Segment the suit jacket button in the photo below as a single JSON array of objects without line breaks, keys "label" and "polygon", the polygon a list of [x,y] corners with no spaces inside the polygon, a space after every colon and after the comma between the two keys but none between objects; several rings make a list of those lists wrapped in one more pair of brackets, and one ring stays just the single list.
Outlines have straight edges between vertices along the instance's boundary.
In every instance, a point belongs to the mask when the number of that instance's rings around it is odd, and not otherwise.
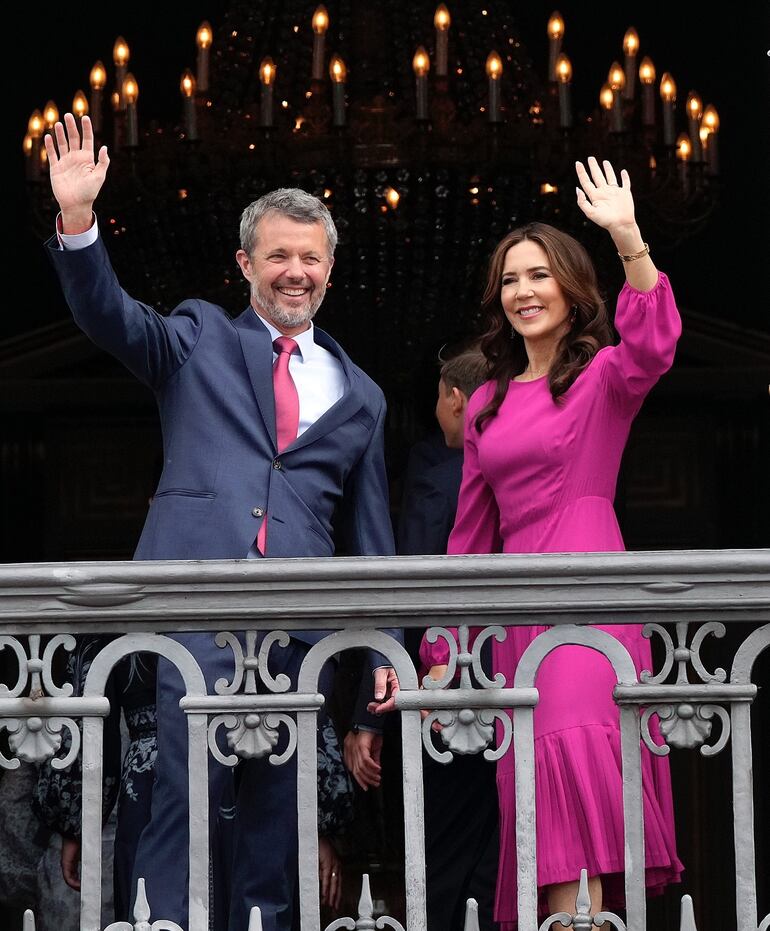
[{"label": "suit jacket button", "polygon": [[276,458],[273,462],[272,465],[275,470],[281,470],[283,467],[282,463],[280,459]]},{"label": "suit jacket button", "polygon": [[254,507],[251,513],[255,518],[264,517],[264,509],[260,507]]}]

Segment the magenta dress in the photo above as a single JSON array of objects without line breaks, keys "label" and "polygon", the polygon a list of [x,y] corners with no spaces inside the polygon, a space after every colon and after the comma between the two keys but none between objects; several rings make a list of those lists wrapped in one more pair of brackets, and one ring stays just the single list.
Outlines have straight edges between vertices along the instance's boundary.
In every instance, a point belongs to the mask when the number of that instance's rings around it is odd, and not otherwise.
[{"label": "magenta dress", "polygon": [[[651,292],[639,292],[626,283],[619,296],[615,324],[622,340],[619,345],[601,349],[557,404],[551,397],[546,377],[529,382],[513,382],[496,416],[478,433],[474,417],[493,395],[494,383],[486,383],[473,396],[467,409],[464,466],[456,520],[447,548],[450,554],[590,552],[621,551],[625,549],[613,506],[618,470],[631,423],[648,391],[670,366],[682,327],[668,279],[662,274]],[[624,858],[619,711],[611,696],[616,680],[608,661],[593,649],[567,645],[552,652],[541,665],[536,682],[541,697],[534,711],[536,778],[538,886],[578,880],[581,868],[603,877],[604,907],[622,907]],[[650,893],[660,892],[666,884],[678,881],[682,866],[676,854],[669,763],[642,747],[647,887]],[[514,767],[512,749],[499,761],[497,775],[500,810],[500,859],[495,917],[503,931],[516,929],[516,857]],[[494,665],[511,688],[518,661],[532,640],[547,627],[509,627],[505,642],[494,644]],[[638,625],[602,627],[623,642],[639,671],[652,668],[649,644]],[[447,662],[448,652],[443,641],[430,645],[424,639],[421,654],[426,666]]]}]

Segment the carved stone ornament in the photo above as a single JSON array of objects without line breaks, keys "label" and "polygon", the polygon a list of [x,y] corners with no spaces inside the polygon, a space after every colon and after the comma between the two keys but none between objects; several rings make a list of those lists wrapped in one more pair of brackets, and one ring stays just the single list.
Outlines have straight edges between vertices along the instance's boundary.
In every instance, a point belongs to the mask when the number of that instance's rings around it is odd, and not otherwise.
[{"label": "carved stone ornament", "polygon": [[80,732],[77,725],[72,719],[59,717],[46,718],[33,716],[25,719],[10,719],[0,720],[0,729],[7,729],[9,746],[17,759],[8,760],[0,753],[0,767],[7,769],[17,769],[21,761],[39,764],[51,759],[61,748],[63,736],[61,732],[65,726],[70,732],[72,739],[69,751],[62,759],[53,759],[51,764],[54,769],[62,769],[70,765],[76,758],[80,748]]},{"label": "carved stone ornament", "polygon": [[[279,741],[279,728],[281,724],[286,726],[289,736],[287,748],[280,754],[270,756],[271,765],[280,765],[288,760],[296,750],[297,736],[296,723],[289,715],[277,712],[260,713],[256,712],[248,712],[244,714],[227,713],[214,717],[209,726],[208,740],[211,753],[222,765],[235,766],[239,759],[258,759],[271,754]],[[222,753],[217,743],[216,733],[220,725],[228,728],[226,737],[228,745],[235,752],[228,756]]]},{"label": "carved stone ornament", "polygon": [[[452,753],[463,755],[474,754],[483,751],[486,759],[497,760],[507,751],[512,735],[511,718],[499,710],[462,708],[434,710],[422,721],[423,743],[428,754],[439,763],[451,763]],[[493,637],[499,641],[505,640],[506,632],[499,626],[489,626],[478,634],[471,651],[469,647],[469,627],[462,624],[458,629],[457,639],[445,628],[430,628],[427,634],[428,642],[444,639],[449,649],[448,669],[439,681],[424,676],[422,684],[427,691],[446,688],[454,679],[458,666],[460,671],[460,689],[474,689],[473,678],[485,689],[499,689],[505,686],[505,677],[500,672],[491,680],[484,671],[481,659],[482,644]],[[432,738],[432,727],[435,722],[441,725],[441,738],[448,751],[443,753],[435,748]],[[497,749],[489,749],[495,735],[494,722],[497,718],[502,724],[502,739]]]}]

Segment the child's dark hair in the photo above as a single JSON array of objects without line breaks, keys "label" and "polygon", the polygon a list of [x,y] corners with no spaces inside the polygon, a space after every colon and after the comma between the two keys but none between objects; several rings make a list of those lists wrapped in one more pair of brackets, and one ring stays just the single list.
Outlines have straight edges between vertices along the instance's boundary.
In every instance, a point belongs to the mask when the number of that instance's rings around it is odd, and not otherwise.
[{"label": "child's dark hair", "polygon": [[482,384],[489,379],[490,363],[480,350],[474,347],[461,352],[444,361],[440,370],[440,377],[447,389],[456,387],[468,397]]}]

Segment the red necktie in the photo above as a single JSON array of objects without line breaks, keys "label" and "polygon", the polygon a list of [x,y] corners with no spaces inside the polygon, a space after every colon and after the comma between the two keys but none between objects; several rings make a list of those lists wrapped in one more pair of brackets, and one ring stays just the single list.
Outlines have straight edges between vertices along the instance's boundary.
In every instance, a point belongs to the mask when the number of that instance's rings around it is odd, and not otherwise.
[{"label": "red necktie", "polygon": [[278,355],[273,367],[273,381],[275,404],[277,443],[278,451],[281,452],[294,442],[297,437],[299,422],[299,398],[295,384],[289,370],[289,361],[292,354],[300,351],[297,343],[289,337],[282,336],[273,341],[273,348]]},{"label": "red necktie", "polygon": [[[280,453],[293,443],[297,436],[299,424],[299,398],[296,386],[289,370],[289,362],[292,354],[300,351],[297,343],[289,337],[281,336],[273,342],[274,351],[278,354],[273,367],[273,380],[276,422],[277,448]],[[262,555],[266,555],[267,515],[266,513],[257,536],[257,548]]]}]

